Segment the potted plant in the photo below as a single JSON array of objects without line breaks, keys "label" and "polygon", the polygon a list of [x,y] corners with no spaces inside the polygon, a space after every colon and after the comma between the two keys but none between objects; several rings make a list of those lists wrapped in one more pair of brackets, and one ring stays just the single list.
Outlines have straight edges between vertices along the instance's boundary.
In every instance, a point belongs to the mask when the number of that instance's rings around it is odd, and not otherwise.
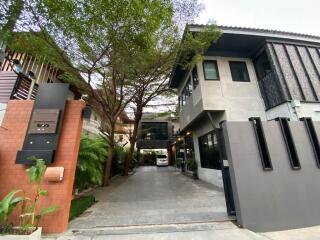
[{"label": "potted plant", "polygon": [[192,158],[188,159],[187,162],[187,166],[189,170],[193,172],[193,177],[194,179],[198,179],[198,174],[197,170],[198,170],[197,166],[197,162],[195,160],[193,156]]},{"label": "potted plant", "polygon": [[[41,188],[42,179],[46,169],[46,166],[43,160],[34,158],[36,164],[28,169],[27,168],[27,172],[29,177],[29,183],[32,189],[36,189],[34,193],[31,198],[26,196],[21,197],[13,198],[15,194],[16,194],[22,190],[11,191],[1,202],[0,209],[5,209],[0,212],[0,217],[2,211],[4,216],[4,224],[13,210],[19,203],[21,206],[21,212],[19,216],[19,220],[20,226],[15,227],[11,224],[6,224],[3,232],[0,236],[0,240],[2,239],[23,240],[36,240],[41,239],[41,227],[39,227],[39,223],[42,217],[47,214],[57,211],[58,207],[56,206],[51,206],[40,210],[38,205],[40,197],[47,196],[47,191]],[[0,224],[1,222],[1,216],[0,218]],[[8,209],[8,204],[10,206]]]}]

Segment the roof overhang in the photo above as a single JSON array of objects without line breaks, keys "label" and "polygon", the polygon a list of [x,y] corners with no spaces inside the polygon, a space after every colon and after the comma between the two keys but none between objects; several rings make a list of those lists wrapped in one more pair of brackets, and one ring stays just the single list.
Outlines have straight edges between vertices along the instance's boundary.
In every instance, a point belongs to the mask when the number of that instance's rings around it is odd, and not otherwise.
[{"label": "roof overhang", "polygon": [[[233,27],[217,26],[222,32],[221,36],[216,43],[212,44],[206,52],[205,55],[208,56],[221,56],[230,57],[249,58],[253,58],[256,54],[264,45],[267,41],[272,40],[277,41],[293,42],[303,44],[316,45],[320,46],[320,37],[316,36],[294,33],[278,31],[259,29]],[[177,88],[181,79],[183,79],[187,72],[186,70],[181,68],[177,63],[172,70],[169,85],[172,88]],[[198,32],[202,30],[206,25],[189,25],[189,31],[194,32]]]}]

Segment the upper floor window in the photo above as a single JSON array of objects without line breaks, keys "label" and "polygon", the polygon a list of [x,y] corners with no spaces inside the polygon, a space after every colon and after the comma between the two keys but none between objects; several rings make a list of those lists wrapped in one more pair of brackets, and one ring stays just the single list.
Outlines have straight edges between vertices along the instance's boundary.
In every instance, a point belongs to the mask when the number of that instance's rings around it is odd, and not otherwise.
[{"label": "upper floor window", "polygon": [[272,73],[270,62],[267,55],[266,51],[263,51],[254,61],[255,68],[258,78],[259,81],[263,80],[265,77],[271,73]]},{"label": "upper floor window", "polygon": [[219,74],[218,70],[217,63],[216,61],[204,61],[203,64],[204,74],[205,80],[219,80]]},{"label": "upper floor window", "polygon": [[197,86],[199,82],[198,74],[196,65],[192,70],[191,76],[192,76],[193,89],[195,89]]},{"label": "upper floor window", "polygon": [[229,62],[232,78],[233,81],[246,82],[250,82],[250,80],[246,64],[246,62],[240,62],[236,61],[238,62]]}]

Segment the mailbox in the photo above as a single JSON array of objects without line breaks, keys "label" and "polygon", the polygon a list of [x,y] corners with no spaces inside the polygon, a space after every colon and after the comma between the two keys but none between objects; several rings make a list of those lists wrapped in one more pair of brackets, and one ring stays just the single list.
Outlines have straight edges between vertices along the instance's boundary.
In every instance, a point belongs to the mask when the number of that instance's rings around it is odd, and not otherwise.
[{"label": "mailbox", "polygon": [[54,84],[39,84],[38,92],[37,95],[27,130],[23,146],[21,150],[17,152],[16,163],[19,164],[32,164],[35,162],[29,157],[34,157],[44,160],[46,164],[51,164],[54,160],[57,147],[61,130],[65,107],[65,106],[69,91],[69,85],[62,83],[56,83]]},{"label": "mailbox", "polygon": [[56,133],[60,110],[58,109],[37,109],[33,112],[28,132],[28,134],[54,134]]}]

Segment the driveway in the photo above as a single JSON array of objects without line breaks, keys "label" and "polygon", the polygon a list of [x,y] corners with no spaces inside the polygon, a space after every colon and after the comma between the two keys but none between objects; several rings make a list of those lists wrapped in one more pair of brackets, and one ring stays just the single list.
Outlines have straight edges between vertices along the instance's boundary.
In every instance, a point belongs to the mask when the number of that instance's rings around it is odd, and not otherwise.
[{"label": "driveway", "polygon": [[98,202],[81,216],[70,223],[70,229],[88,229],[108,227],[165,224],[180,223],[196,223],[229,220],[226,209],[223,190],[198,180],[194,180],[181,174],[181,173],[170,167],[139,167],[135,174],[127,178],[119,177],[113,180],[110,186],[106,188],[99,188],[93,192]]}]

